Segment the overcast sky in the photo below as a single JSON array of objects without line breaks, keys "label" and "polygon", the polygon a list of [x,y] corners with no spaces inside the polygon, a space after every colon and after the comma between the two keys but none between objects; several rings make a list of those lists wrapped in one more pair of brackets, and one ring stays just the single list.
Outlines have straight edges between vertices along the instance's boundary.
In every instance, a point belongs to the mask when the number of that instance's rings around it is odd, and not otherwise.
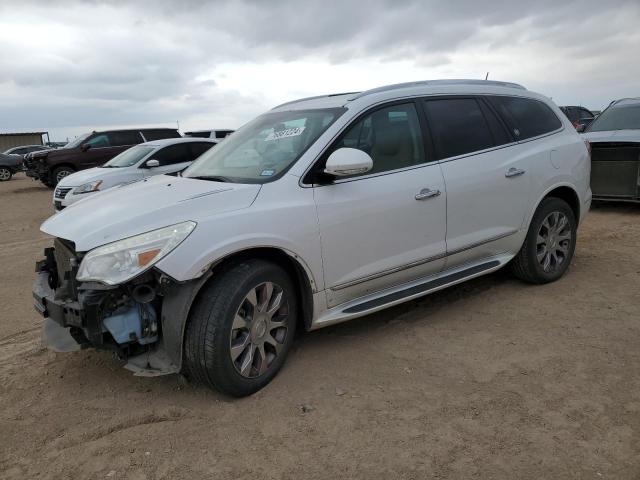
[{"label": "overcast sky", "polygon": [[366,89],[390,83],[439,78],[483,78],[488,70],[492,79],[515,81],[553,98],[559,104],[580,104],[600,110],[615,98],[640,95],[640,1],[591,0],[513,1],[324,0],[315,2],[298,0],[240,1],[157,0],[119,1],[58,1],[0,0],[0,131],[49,130],[52,140],[63,140],[94,128],[137,125],[180,126],[182,132],[190,129],[235,128],[278,103],[305,96]]}]

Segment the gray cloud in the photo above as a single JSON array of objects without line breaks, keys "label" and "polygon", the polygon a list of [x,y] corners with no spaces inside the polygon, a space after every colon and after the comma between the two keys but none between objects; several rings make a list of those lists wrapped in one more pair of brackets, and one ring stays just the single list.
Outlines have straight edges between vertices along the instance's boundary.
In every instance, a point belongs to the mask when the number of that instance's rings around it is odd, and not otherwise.
[{"label": "gray cloud", "polygon": [[[261,77],[254,78],[258,93],[251,94],[223,86],[221,65],[228,69],[250,65],[258,66],[280,62],[328,63],[327,76],[333,76],[331,66],[339,67],[356,63],[366,70],[366,63],[397,68],[398,62],[405,62],[426,73],[468,72],[480,76],[485,70],[497,71],[506,80],[520,81],[564,103],[584,102],[595,108],[621,95],[640,94],[640,67],[635,60],[640,39],[637,27],[640,16],[638,1],[601,1],[589,0],[514,2],[383,0],[304,2],[291,0],[253,1],[142,0],[134,3],[125,1],[25,1],[0,1],[0,40],[4,48],[0,60],[0,130],[26,128],[170,122],[176,119],[238,125],[280,99],[267,89],[260,91]],[[345,78],[343,84],[350,87],[354,81]],[[291,92],[307,92],[298,85]]]}]

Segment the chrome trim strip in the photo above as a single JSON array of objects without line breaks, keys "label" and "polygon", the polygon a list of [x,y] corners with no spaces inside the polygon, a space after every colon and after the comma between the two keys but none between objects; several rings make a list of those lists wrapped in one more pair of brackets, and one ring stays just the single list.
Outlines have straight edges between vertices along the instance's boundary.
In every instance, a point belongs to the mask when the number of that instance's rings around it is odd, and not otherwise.
[{"label": "chrome trim strip", "polygon": [[453,250],[447,252],[447,256],[450,256],[466,251],[491,242],[499,240],[518,233],[519,230],[514,229],[499,235],[494,236],[484,240]]},{"label": "chrome trim strip", "polygon": [[329,287],[330,290],[337,291],[347,288],[395,273],[412,268],[457,254],[500,239],[516,234],[519,230],[515,229],[466,246],[458,249],[439,254],[429,257],[396,267],[385,270],[356,279]]},{"label": "chrome trim strip", "polygon": [[336,291],[353,286],[388,275],[395,273],[447,257],[445,253],[441,253],[424,259],[419,260],[403,265],[378,272],[370,275],[346,282],[330,287],[330,290]]}]

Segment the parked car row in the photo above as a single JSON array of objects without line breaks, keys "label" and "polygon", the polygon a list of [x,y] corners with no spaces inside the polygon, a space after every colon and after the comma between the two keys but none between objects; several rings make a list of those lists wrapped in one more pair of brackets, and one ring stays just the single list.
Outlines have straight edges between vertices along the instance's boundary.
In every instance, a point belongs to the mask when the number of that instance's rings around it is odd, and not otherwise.
[{"label": "parked car row", "polygon": [[[555,281],[567,271],[575,249],[577,228],[591,206],[589,147],[562,111],[548,98],[507,81],[445,80],[392,85],[363,92],[314,97],[283,104],[255,118],[215,148],[210,148],[178,176],[157,175],[147,179],[139,170],[160,168],[153,162],[170,143],[191,149],[199,139],[152,141],[123,153],[103,168],[77,174],[73,196],[89,195],[51,217],[40,228],[56,239],[38,264],[33,293],[36,308],[44,317],[44,341],[59,352],[91,347],[116,351],[136,374],[152,376],[179,372],[228,394],[242,396],[256,392],[270,382],[283,365],[297,329],[312,330],[365,315],[494,271],[506,265],[522,280],[540,284]],[[40,178],[64,185],[74,177],[57,177],[63,164],[50,154],[31,159]],[[122,181],[106,177],[131,167],[142,180],[92,194],[96,189]],[[89,156],[101,132],[76,141],[72,157]],[[607,110],[591,127],[609,122]]]},{"label": "parked car row", "polygon": [[103,165],[71,174],[60,179],[55,189],[53,198],[54,208],[58,211],[80,200],[84,199],[115,186],[123,185],[159,174],[174,174],[183,170],[187,167],[197,158],[216,144],[216,141],[202,138],[172,138],[146,142],[129,148],[108,161]]},{"label": "parked car row", "polygon": [[117,130],[109,131],[96,131],[82,135],[67,144],[63,148],[33,152],[26,155],[24,162],[25,169],[27,176],[37,179],[49,187],[54,187],[62,178],[77,171],[101,165],[115,156],[134,145],[149,141],[167,138],[177,138],[181,137],[176,129],[166,128],[158,128],[154,129]]}]

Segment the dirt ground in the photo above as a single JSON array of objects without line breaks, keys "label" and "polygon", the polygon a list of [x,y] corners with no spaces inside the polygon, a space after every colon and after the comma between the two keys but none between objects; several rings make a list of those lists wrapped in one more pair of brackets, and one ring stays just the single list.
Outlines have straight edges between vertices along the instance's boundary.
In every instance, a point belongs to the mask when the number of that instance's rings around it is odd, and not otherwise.
[{"label": "dirt ground", "polygon": [[234,400],[186,382],[177,376],[148,379],[133,377],[111,353],[88,351],[57,355],[40,346],[40,318],[32,306],[33,264],[49,241],[37,228],[51,212],[51,191],[21,175],[0,186],[0,289],[0,478],[90,479],[94,478],[141,479],[251,478],[256,479],[384,478],[629,479],[640,477],[640,207],[627,205],[596,205],[579,232],[577,252],[569,273],[560,281],[546,286],[528,286],[500,272],[368,317],[299,337],[283,370],[269,386],[250,398]]}]

